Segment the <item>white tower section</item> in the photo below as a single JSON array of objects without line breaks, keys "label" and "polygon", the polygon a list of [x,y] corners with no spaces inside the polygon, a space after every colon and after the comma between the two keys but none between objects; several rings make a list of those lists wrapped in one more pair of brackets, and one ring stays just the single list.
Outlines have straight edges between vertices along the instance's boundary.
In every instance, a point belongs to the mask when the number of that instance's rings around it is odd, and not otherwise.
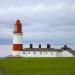
[{"label": "white tower section", "polygon": [[13,38],[13,44],[23,44],[23,37],[22,33],[14,33]]}]

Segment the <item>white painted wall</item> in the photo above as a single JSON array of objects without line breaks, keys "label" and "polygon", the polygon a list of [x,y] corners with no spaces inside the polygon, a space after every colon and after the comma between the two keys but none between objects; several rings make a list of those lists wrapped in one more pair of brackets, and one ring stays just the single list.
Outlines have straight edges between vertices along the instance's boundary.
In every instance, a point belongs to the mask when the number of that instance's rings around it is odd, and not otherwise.
[{"label": "white painted wall", "polygon": [[22,34],[14,34],[13,37],[13,44],[22,44],[23,42],[23,38]]},{"label": "white painted wall", "polygon": [[62,53],[62,57],[72,57],[73,55],[68,51],[62,51],[61,55]]},{"label": "white painted wall", "polygon": [[[21,56],[26,57],[56,57],[56,52],[46,51],[23,51],[23,54],[22,52]],[[24,53],[25,53],[25,54],[24,55]]]},{"label": "white painted wall", "polygon": [[19,55],[23,57],[72,57],[73,56],[70,52],[66,51],[61,52],[53,51],[14,51],[12,52],[13,56]]},{"label": "white painted wall", "polygon": [[12,51],[12,55],[14,56],[19,55],[21,55],[21,51]]}]

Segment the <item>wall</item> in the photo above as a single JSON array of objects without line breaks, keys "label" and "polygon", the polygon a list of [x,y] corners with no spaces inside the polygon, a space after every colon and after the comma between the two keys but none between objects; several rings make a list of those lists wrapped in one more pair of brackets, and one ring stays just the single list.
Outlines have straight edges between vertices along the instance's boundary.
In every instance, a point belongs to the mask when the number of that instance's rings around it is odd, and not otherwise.
[{"label": "wall", "polygon": [[20,55],[24,57],[59,57],[60,52],[52,51],[14,51],[12,52],[13,56]]},{"label": "wall", "polygon": [[70,52],[66,51],[61,52],[53,51],[13,51],[13,56],[19,55],[23,57],[72,57],[73,56]]},{"label": "wall", "polygon": [[62,51],[61,55],[63,56],[61,57],[72,57],[73,55],[68,51]]}]

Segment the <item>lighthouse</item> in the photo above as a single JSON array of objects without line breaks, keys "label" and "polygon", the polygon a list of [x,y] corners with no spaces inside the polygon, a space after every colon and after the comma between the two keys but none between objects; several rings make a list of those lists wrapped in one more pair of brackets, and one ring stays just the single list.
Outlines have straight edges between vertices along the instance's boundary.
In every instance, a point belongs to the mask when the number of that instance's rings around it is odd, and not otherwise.
[{"label": "lighthouse", "polygon": [[20,21],[21,20],[17,20],[14,27],[13,36],[13,53],[14,57],[16,55],[21,55],[21,53],[23,49],[23,38],[22,25]]}]

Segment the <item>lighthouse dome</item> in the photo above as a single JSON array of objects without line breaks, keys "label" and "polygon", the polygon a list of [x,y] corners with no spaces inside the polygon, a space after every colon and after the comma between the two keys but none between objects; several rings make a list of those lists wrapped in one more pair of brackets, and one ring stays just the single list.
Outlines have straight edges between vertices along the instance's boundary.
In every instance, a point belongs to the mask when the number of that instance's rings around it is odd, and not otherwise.
[{"label": "lighthouse dome", "polygon": [[14,32],[17,33],[22,33],[22,25],[20,21],[21,20],[17,20],[15,24]]}]

